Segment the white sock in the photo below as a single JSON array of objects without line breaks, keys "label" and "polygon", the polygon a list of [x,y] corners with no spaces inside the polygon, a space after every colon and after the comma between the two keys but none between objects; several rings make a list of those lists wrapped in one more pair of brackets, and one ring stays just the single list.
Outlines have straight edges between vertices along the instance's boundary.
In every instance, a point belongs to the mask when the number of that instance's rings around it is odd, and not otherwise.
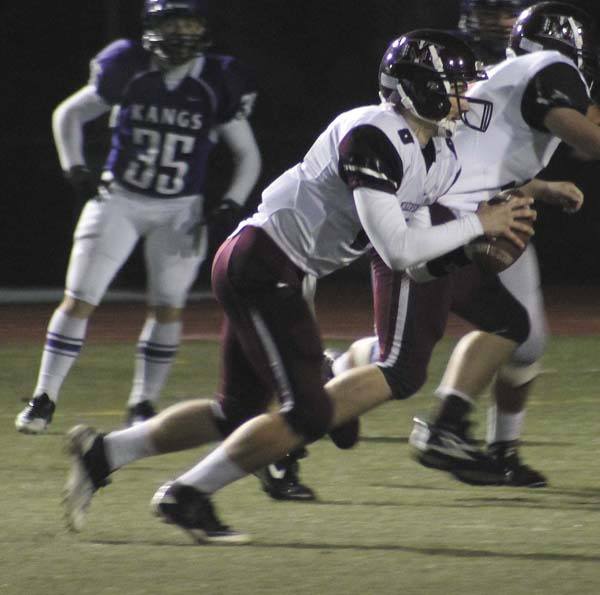
[{"label": "white sock", "polygon": [[147,400],[154,402],[158,400],[160,393],[166,382],[179,346],[182,329],[181,321],[163,324],[158,322],[153,318],[148,318],[145,323],[138,340],[133,384],[128,403],[130,407],[142,401]]},{"label": "white sock", "polygon": [[522,434],[525,416],[525,409],[517,413],[510,413],[499,411],[495,404],[488,409],[487,424],[487,435],[486,440],[488,444],[492,444],[496,442],[513,441],[518,440]]},{"label": "white sock", "polygon": [[157,454],[157,451],[149,436],[150,424],[146,422],[138,424],[126,429],[109,433],[104,438],[104,444],[107,458],[110,469],[112,471],[136,460]]},{"label": "white sock", "polygon": [[248,474],[228,457],[223,446],[221,445],[211,452],[194,467],[176,479],[176,482],[194,487],[206,494],[211,494],[231,483],[235,482]]},{"label": "white sock", "polygon": [[33,397],[45,392],[52,401],[56,402],[63,382],[80,353],[82,348],[86,332],[88,320],[72,317],[57,309],[52,316],[48,324],[46,338],[36,385],[34,390]]}]

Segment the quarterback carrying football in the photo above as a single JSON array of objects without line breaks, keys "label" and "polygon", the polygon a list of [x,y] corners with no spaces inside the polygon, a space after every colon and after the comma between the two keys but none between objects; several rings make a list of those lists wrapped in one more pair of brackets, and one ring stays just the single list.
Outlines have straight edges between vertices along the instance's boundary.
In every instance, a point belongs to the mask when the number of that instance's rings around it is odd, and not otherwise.
[{"label": "quarterback carrying football", "polygon": [[[433,229],[414,227],[408,223],[448,190],[461,168],[448,133],[457,119],[465,118],[471,102],[464,94],[468,83],[485,77],[468,45],[447,33],[418,29],[395,40],[385,52],[379,72],[381,103],[343,112],[320,134],[301,162],[284,173],[263,191],[260,207],[222,244],[213,264],[213,289],[226,314],[222,345],[221,383],[215,401],[199,400],[172,407],[138,426],[104,436],[87,427],[76,427],[69,432],[73,462],[64,500],[70,527],[79,529],[95,491],[106,484],[108,475],[131,460],[223,439],[219,446],[183,475],[163,486],[152,499],[156,515],[177,525],[200,541],[240,543],[249,538],[220,523],[211,504],[211,495],[227,485],[271,463],[304,444],[318,439],[335,427],[390,399],[391,391],[385,376],[375,364],[348,373],[340,393],[342,376],[322,387],[323,351],[317,324],[301,290],[305,275],[319,278],[351,263],[374,246],[387,266],[399,271],[462,246],[481,234],[514,236],[514,231],[532,232],[530,221],[535,217],[530,198],[518,198],[468,214]],[[488,122],[486,116],[469,120],[471,125],[483,130]],[[281,406],[275,412],[267,408],[275,393]],[[486,100],[473,100],[486,114],[491,107]]]}]

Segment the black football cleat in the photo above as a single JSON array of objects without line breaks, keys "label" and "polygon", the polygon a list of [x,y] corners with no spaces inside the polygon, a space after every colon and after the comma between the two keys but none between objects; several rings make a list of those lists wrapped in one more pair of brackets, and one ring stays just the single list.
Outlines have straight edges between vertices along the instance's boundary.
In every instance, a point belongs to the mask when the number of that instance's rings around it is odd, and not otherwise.
[{"label": "black football cleat", "polygon": [[55,409],[55,403],[50,399],[46,393],[34,397],[29,401],[27,405],[18,415],[15,420],[15,427],[19,432],[27,434],[40,434],[45,433],[49,424],[51,423]]},{"label": "black football cleat", "polygon": [[503,471],[504,482],[503,485],[518,487],[527,487],[534,488],[547,487],[548,483],[546,478],[543,474],[522,462],[519,455],[517,441],[505,441],[491,444],[488,448],[488,453],[490,456]]},{"label": "black football cleat", "polygon": [[126,417],[125,421],[126,427],[131,427],[142,423],[155,416],[157,413],[151,401],[145,400],[132,406],[127,409]]},{"label": "black football cleat", "polygon": [[72,531],[80,531],[83,526],[92,499],[96,491],[111,482],[108,478],[110,472],[103,444],[104,436],[91,428],[83,425],[79,425],[72,428],[67,435],[66,451],[71,458],[71,466],[63,494],[63,502],[67,527]]},{"label": "black football cleat", "polygon": [[217,516],[209,496],[190,486],[169,482],[161,487],[152,498],[151,507],[153,513],[167,523],[177,525],[192,537],[197,543],[220,544],[244,544],[250,542],[250,536],[232,529],[221,522]]},{"label": "black football cleat", "polygon": [[309,487],[301,483],[299,477],[299,466],[298,459],[306,457],[308,452],[303,448],[292,452],[278,462],[269,465],[259,470],[254,474],[260,479],[262,490],[275,500],[300,501],[312,501],[316,500],[316,496],[313,490]]},{"label": "black football cleat", "polygon": [[446,427],[427,422],[419,418],[414,418],[414,426],[409,438],[409,443],[412,448],[412,455],[415,460],[426,467],[449,472],[458,480],[471,485],[498,485],[505,482],[504,472],[488,454],[479,448],[477,441],[472,438],[469,432],[470,422],[466,421],[458,427]]},{"label": "black football cleat", "polygon": [[451,472],[455,478],[470,485],[489,486],[504,486],[538,488],[547,486],[547,480],[544,475],[521,462],[518,452],[516,441],[494,443],[487,448],[487,459],[483,459],[478,463],[468,468],[455,467]]}]

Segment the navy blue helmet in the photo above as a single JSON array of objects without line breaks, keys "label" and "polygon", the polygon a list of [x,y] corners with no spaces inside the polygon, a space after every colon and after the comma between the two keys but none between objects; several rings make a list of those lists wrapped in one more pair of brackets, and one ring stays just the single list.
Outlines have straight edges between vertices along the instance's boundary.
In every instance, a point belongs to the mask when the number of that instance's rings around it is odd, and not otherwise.
[{"label": "navy blue helmet", "polygon": [[[449,131],[453,129],[453,123],[447,119],[451,109],[450,97],[460,98],[459,105],[460,117],[468,126],[477,130],[483,131],[488,127],[493,105],[489,101],[475,100],[465,97],[468,83],[487,78],[483,67],[467,44],[456,36],[443,31],[423,29],[409,32],[392,42],[386,51],[380,64],[379,75],[380,97],[396,107],[408,110],[421,119],[438,123]],[[461,102],[480,103],[478,124],[470,122],[466,112],[461,109]]]},{"label": "navy blue helmet", "polygon": [[509,42],[509,53],[519,55],[541,50],[556,50],[570,58],[583,74],[591,87],[599,77],[598,47],[598,30],[593,18],[581,8],[561,2],[542,2],[532,6],[521,13],[513,27]]},{"label": "navy blue helmet", "polygon": [[459,27],[460,31],[467,36],[467,40],[471,43],[481,59],[487,63],[500,61],[505,58],[505,53],[512,27],[517,17],[524,9],[533,4],[535,0],[462,0]]},{"label": "navy blue helmet", "polygon": [[144,47],[155,54],[161,62],[171,66],[181,64],[198,55],[210,44],[207,25],[208,0],[145,0],[142,18],[144,31],[142,39]]}]

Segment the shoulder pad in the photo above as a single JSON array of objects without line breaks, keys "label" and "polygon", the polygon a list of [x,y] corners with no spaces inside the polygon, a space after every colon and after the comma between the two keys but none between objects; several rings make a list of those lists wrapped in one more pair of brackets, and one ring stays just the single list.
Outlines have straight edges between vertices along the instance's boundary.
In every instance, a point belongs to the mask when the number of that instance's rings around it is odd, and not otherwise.
[{"label": "shoulder pad", "polygon": [[339,175],[352,190],[358,187],[365,187],[392,193],[396,193],[401,183],[403,175],[403,165],[400,155],[386,134],[380,129],[372,125],[359,125],[348,132],[340,142],[339,147]]},{"label": "shoulder pad", "polygon": [[123,90],[129,81],[135,74],[148,68],[150,64],[151,56],[140,44],[129,40],[122,39],[111,43],[102,50],[91,60],[89,84],[94,86],[101,97],[111,104],[119,103],[122,96]]}]

